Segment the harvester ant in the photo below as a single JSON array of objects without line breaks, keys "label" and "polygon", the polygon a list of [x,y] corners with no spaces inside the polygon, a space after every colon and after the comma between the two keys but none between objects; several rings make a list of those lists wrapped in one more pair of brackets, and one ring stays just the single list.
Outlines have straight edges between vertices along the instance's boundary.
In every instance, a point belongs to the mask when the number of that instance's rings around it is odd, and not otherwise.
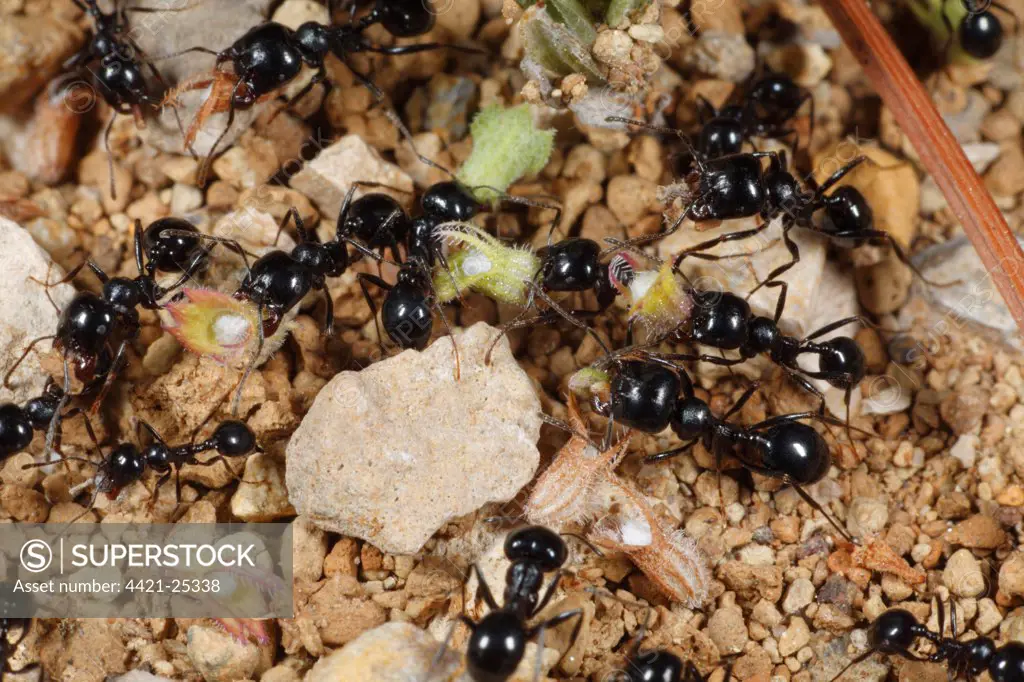
[{"label": "harvester ant", "polygon": [[[93,509],[100,493],[106,493],[112,500],[126,487],[141,479],[148,467],[159,475],[154,491],[154,502],[157,490],[173,475],[175,479],[175,501],[180,504],[180,467],[191,464],[201,464],[212,466],[220,461],[236,479],[239,475],[228,465],[226,457],[247,455],[258,449],[255,435],[243,421],[227,420],[219,424],[209,438],[198,443],[192,442],[182,445],[168,445],[151,425],[143,421],[136,424],[149,432],[154,442],[142,449],[132,443],[124,442],[113,447],[104,458],[101,453],[99,464],[87,458],[64,456],[61,461],[77,461],[97,466],[94,492],[87,508],[68,524],[73,523]],[[98,452],[100,447],[90,422],[86,417],[85,422],[86,429]],[[217,451],[217,455],[205,462],[200,462],[196,456],[207,451]],[[53,460],[23,465],[23,469],[53,465]]]},{"label": "harvester ant", "polygon": [[741,153],[744,141],[750,137],[783,137],[795,134],[794,130],[784,127],[806,101],[810,101],[810,116],[812,131],[814,119],[814,102],[810,95],[785,74],[769,74],[758,79],[751,87],[743,103],[718,109],[702,96],[697,101],[701,128],[696,147],[702,158],[709,159]]},{"label": "harvester ant", "polygon": [[[570,641],[575,641],[582,624],[583,610],[578,608],[562,612],[532,627],[527,627],[527,622],[545,608],[555,593],[568,552],[564,542],[559,535],[542,526],[525,526],[509,533],[504,544],[504,554],[511,563],[507,571],[503,606],[498,606],[478,566],[474,564],[473,569],[479,584],[478,591],[491,611],[477,622],[462,614],[459,618],[471,631],[466,654],[467,671],[475,682],[503,682],[509,679],[523,658],[527,641],[538,636],[538,668],[540,664],[539,654],[543,649],[543,632],[575,617],[577,621]],[[559,570],[541,598],[544,574]],[[430,668],[435,667],[454,633],[453,627]]]},{"label": "harvester ant", "polygon": [[594,392],[592,404],[596,412],[630,428],[653,434],[670,427],[684,445],[645,457],[647,463],[662,461],[682,454],[701,441],[719,465],[727,455],[734,454],[745,469],[781,480],[793,487],[804,501],[823,514],[842,536],[851,543],[855,541],[823,507],[802,488],[817,482],[826,476],[832,463],[828,445],[817,431],[798,420],[811,419],[827,424],[842,425],[841,421],[814,411],[775,416],[749,426],[731,424],[727,420],[742,409],[759,387],[753,383],[722,418],[715,417],[707,403],[695,395],[692,383],[686,371],[669,356],[640,349],[627,349],[603,361],[613,366],[607,391]]},{"label": "harvester ant", "polygon": [[[838,679],[851,667],[877,653],[895,655],[914,661],[947,662],[950,680],[962,677],[973,679],[987,670],[994,682],[1024,682],[1024,644],[1012,641],[998,648],[992,638],[981,636],[966,642],[959,641],[954,607],[950,615],[952,637],[945,637],[921,624],[912,613],[904,609],[891,609],[878,616],[868,630],[869,650],[851,661],[833,680]],[[923,657],[914,654],[909,650],[917,638],[923,638],[933,643],[936,651]],[[945,622],[943,602],[937,600],[939,630]]]},{"label": "harvester ant", "polygon": [[[138,335],[141,326],[136,306],[152,310],[161,308],[160,300],[190,279],[205,259],[206,251],[185,249],[193,258],[184,268],[170,257],[182,254],[180,235],[193,238],[196,233],[190,224],[187,230],[167,229],[172,223],[160,222],[160,228],[149,233],[149,247],[144,247],[145,238],[140,222],[136,221],[134,240],[134,253],[138,277],[109,277],[94,261],[86,260],[71,270],[64,278],[54,283],[42,282],[49,298],[48,288],[71,281],[86,265],[103,285],[101,295],[86,291],[78,292],[61,312],[56,334],[33,339],[4,376],[3,385],[11,389],[10,379],[16,369],[38,343],[53,339],[53,347],[63,353],[64,377],[57,406],[53,411],[47,435],[46,452],[51,450],[63,408],[71,396],[71,366],[73,362],[75,376],[89,390],[102,380],[102,387],[92,409],[97,409],[115,378],[129,343]],[[155,272],[165,267],[182,271],[180,277],[170,286],[165,287],[156,283]],[[144,253],[153,254],[153,259],[144,258]],[[118,349],[111,353],[114,343]]]},{"label": "harvester ant", "polygon": [[[434,26],[435,14],[428,2],[396,2],[392,0],[377,0],[369,13],[360,19],[338,26],[323,25],[314,21],[306,22],[294,30],[277,22],[266,22],[254,27],[228,47],[218,52],[204,47],[195,47],[164,57],[168,58],[191,52],[201,52],[215,56],[215,75],[178,86],[177,92],[214,85],[210,95],[185,136],[189,145],[208,115],[222,110],[226,99],[228,116],[227,124],[211,148],[200,170],[200,184],[204,183],[209,165],[221,141],[233,124],[236,110],[248,109],[258,101],[274,93],[298,76],[304,65],[316,70],[312,80],[285,104],[283,111],[306,95],[320,82],[330,88],[324,59],[332,53],[350,69],[357,81],[369,90],[377,102],[384,101],[384,94],[370,79],[355,68],[350,59],[351,55],[362,52],[390,55],[403,55],[448,48],[477,53],[476,49],[438,43],[390,46],[372,45],[363,34],[368,27],[379,23],[396,37],[414,37],[428,32]],[[392,111],[390,117],[408,139],[412,137]],[[222,71],[221,66],[229,61],[233,66],[233,74]]]},{"label": "harvester ant", "polygon": [[63,396],[61,390],[51,378],[47,383],[42,394],[27,401],[23,407],[12,403],[0,404],[0,461],[26,448],[31,443],[35,431],[46,429],[54,417]]},{"label": "harvester ant", "polygon": [[[778,326],[783,307],[778,306],[774,318],[754,315],[747,300],[729,292],[688,288],[676,294],[682,302],[678,307],[686,313],[666,335],[682,335],[686,340],[722,350],[737,351],[738,357],[731,358],[707,354],[673,354],[664,356],[674,361],[703,361],[727,367],[736,365],[764,353],[803,388],[819,399],[819,414],[823,414],[826,402],[823,394],[808,379],[821,379],[845,392],[844,399],[849,423],[849,408],[852,391],[866,376],[866,357],[855,340],[847,336],[836,336],[824,341],[815,340],[846,325],[857,322],[875,326],[861,316],[848,317],[823,326],[801,339],[783,334]],[[619,253],[611,260],[610,271],[613,281],[621,290],[629,290],[637,274],[634,262],[626,253]],[[817,372],[801,366],[800,358],[806,355],[815,355],[820,362]],[[627,338],[631,338],[635,318],[631,317]],[[634,309],[644,310],[644,305],[634,302]],[[663,294],[667,287],[650,287]],[[607,240],[615,245],[626,246],[624,242]],[[662,274],[670,278],[676,269]],[[673,288],[683,289],[678,283],[672,283]],[[646,314],[658,314],[657,308],[653,309]],[[654,261],[659,261],[654,256],[646,256]]]},{"label": "harvester ant", "polygon": [[[127,31],[126,12],[148,12],[181,11],[174,8],[118,7],[116,0],[112,13],[103,13],[96,0],[73,0],[76,7],[92,18],[95,26],[91,37],[82,48],[64,63],[64,69],[74,69],[74,74],[84,69],[90,73],[102,96],[115,113],[105,128],[104,143],[107,149],[110,174],[110,195],[116,197],[112,159],[110,155],[109,138],[116,115],[132,115],[138,128],[145,127],[143,106],[152,112],[160,108],[162,96],[153,93],[142,70],[144,65],[165,92],[168,88],[165,79]],[[174,114],[183,136],[185,132],[176,110]],[[93,70],[89,65],[97,62],[99,69]]]}]

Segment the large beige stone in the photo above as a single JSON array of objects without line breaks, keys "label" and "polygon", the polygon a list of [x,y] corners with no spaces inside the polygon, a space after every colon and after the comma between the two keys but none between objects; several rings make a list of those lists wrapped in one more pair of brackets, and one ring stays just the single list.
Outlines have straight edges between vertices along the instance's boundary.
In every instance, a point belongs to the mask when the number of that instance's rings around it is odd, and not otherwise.
[{"label": "large beige stone", "polygon": [[532,478],[537,467],[540,405],[530,380],[515,361],[504,338],[496,345],[490,366],[482,358],[497,332],[483,322],[455,335],[461,366],[461,378],[454,378],[452,338],[440,338],[423,352],[409,350],[357,372],[342,372],[323,388],[287,446],[287,486],[293,507],[323,529],[365,539],[385,551],[398,554],[413,554],[448,520],[474,511],[489,502],[510,500]]},{"label": "large beige stone", "polygon": [[[60,267],[53,264],[48,254],[37,245],[29,233],[13,221],[0,217],[0,289],[3,293],[0,297],[0,377],[5,375],[30,342],[36,338],[55,334],[60,315],[47,298],[46,287],[30,278],[43,282],[60,280],[65,274]],[[49,341],[44,341],[23,361],[11,378],[12,391],[0,385],[0,402],[22,403],[38,395],[44,387],[47,376],[41,368],[36,354],[47,351],[52,347]],[[69,283],[49,288],[49,293],[56,305],[62,308],[75,296],[75,290]]]}]

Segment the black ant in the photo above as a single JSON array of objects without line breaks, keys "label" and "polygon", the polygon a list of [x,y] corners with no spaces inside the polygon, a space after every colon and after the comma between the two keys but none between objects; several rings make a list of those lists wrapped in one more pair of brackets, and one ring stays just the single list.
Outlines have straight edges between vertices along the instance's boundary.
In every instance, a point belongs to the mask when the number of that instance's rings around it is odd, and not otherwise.
[{"label": "black ant", "polygon": [[[649,626],[651,611],[649,606],[646,615],[627,653],[624,667],[628,682],[705,682],[705,678],[691,661],[684,661],[669,651],[658,649],[640,651],[640,646]],[[731,676],[732,661],[726,668],[724,680],[728,681]],[[607,597],[629,604],[613,594],[607,593]],[[588,591],[598,592],[589,588]]]},{"label": "black ant", "polygon": [[[989,8],[995,7],[1007,13],[1019,31],[1019,19],[1009,7],[995,0],[942,0],[936,5],[920,2],[911,3],[912,12],[926,25],[932,25],[934,21],[934,14],[938,12],[946,32],[942,52],[947,53],[953,41],[957,40],[959,49],[968,56],[978,60],[986,60],[995,55],[1002,46],[1004,31],[1001,21]],[[958,25],[954,27],[949,12],[954,12],[958,20]],[[954,2],[959,6],[952,10]]]},{"label": "black ant", "polygon": [[[92,36],[82,48],[64,63],[64,69],[88,70],[106,102],[115,112],[104,132],[104,143],[107,149],[110,168],[110,195],[116,196],[113,174],[113,162],[110,156],[109,137],[116,115],[132,115],[138,128],[145,126],[143,106],[152,111],[160,109],[162,97],[152,93],[143,71],[144,65],[165,92],[169,88],[164,78],[127,31],[126,12],[148,12],[181,11],[174,9],[136,7],[127,8],[115,6],[111,13],[103,13],[96,0],[72,0],[77,8],[91,17],[95,25]],[[184,129],[176,111],[175,116],[184,137]],[[88,64],[97,62],[99,69],[93,70]]]},{"label": "black ant", "polygon": [[[868,631],[869,650],[851,661],[833,680],[839,679],[851,666],[858,664],[876,653],[895,655],[913,661],[948,662],[950,680],[961,677],[974,678],[987,670],[994,682],[1024,682],[1024,644],[1014,640],[998,648],[992,638],[980,637],[964,642],[958,640],[955,606],[950,615],[952,637],[945,637],[921,624],[911,612],[903,609],[892,609],[880,615],[871,625]],[[935,651],[923,657],[914,654],[909,650],[917,638],[923,638],[935,644]],[[937,601],[939,630],[945,622],[943,601]]]},{"label": "black ant", "polygon": [[49,379],[41,395],[31,399],[22,407],[12,403],[0,404],[0,461],[28,447],[34,436],[34,432],[46,429],[54,417],[63,396],[63,392],[52,379]]},{"label": "black ant", "polygon": [[[434,26],[435,14],[428,2],[396,2],[392,0],[377,0],[372,10],[364,17],[339,26],[323,25],[313,21],[304,23],[295,30],[275,22],[266,22],[253,28],[227,48],[218,52],[202,47],[194,47],[163,58],[168,58],[191,52],[201,52],[216,56],[214,86],[210,100],[227,100],[228,122],[211,148],[200,172],[200,182],[204,182],[210,159],[214,157],[217,147],[232,125],[236,111],[250,108],[259,100],[273,93],[298,76],[304,65],[316,70],[312,80],[289,100],[281,110],[287,109],[310,92],[319,82],[330,88],[325,63],[328,54],[333,54],[350,69],[356,79],[380,102],[384,100],[384,93],[352,64],[349,56],[362,52],[390,55],[404,55],[450,47],[476,54],[478,50],[439,43],[426,43],[396,46],[382,46],[370,44],[362,33],[370,26],[379,23],[396,37],[414,37],[428,32]],[[202,116],[197,116],[185,140],[190,141],[203,123]],[[211,81],[207,79],[188,84],[184,90],[208,86]],[[233,74],[227,74],[219,69],[226,62],[233,64]],[[403,125],[398,127],[410,138]]]},{"label": "black ant", "polygon": [[798,420],[809,419],[840,426],[843,422],[818,413],[806,412],[775,416],[749,426],[731,424],[727,420],[742,409],[758,388],[757,382],[751,385],[722,418],[715,417],[707,403],[696,396],[689,375],[670,356],[639,349],[628,349],[619,356],[606,359],[614,365],[606,399],[598,394],[591,401],[596,412],[618,423],[648,433],[659,433],[669,426],[684,445],[645,457],[647,464],[681,455],[700,441],[720,464],[728,454],[735,454],[745,469],[791,484],[803,500],[824,515],[846,540],[855,542],[829,513],[804,490],[803,486],[814,484],[826,476],[832,464],[828,445],[817,431]]},{"label": "black ant", "polygon": [[[875,228],[872,210],[862,193],[853,186],[845,185],[826,195],[827,191],[862,163],[868,160],[866,156],[858,156],[832,174],[826,181],[810,192],[802,190],[797,180],[787,169],[786,154],[782,151],[770,158],[769,167],[762,175],[761,183],[767,196],[765,208],[761,215],[763,223],[755,228],[728,233],[688,248],[675,257],[674,269],[688,256],[693,255],[707,259],[716,258],[703,253],[721,243],[749,238],[763,232],[777,216],[782,216],[782,237],[791,257],[790,261],[774,269],[750,294],[763,286],[780,288],[775,318],[777,322],[785,304],[788,284],[778,278],[801,260],[798,248],[788,233],[795,227],[809,229],[834,241],[853,246],[868,244],[888,245],[900,261],[909,267],[923,281],[932,286],[944,287],[950,284],[932,282],[920,272],[889,232]],[[813,215],[820,210],[824,210],[824,219],[819,227],[813,222]]]},{"label": "black ant", "polygon": [[814,102],[810,94],[795,83],[789,76],[782,74],[769,74],[756,81],[751,87],[743,104],[727,106],[719,110],[701,95],[697,101],[701,128],[696,147],[699,153],[706,159],[741,153],[744,141],[750,137],[783,137],[795,134],[794,130],[784,127],[806,101],[810,101],[810,118],[813,132],[814,112]]},{"label": "black ant", "polygon": [[[151,425],[143,421],[136,424],[149,432],[154,442],[142,449],[133,444],[125,442],[114,446],[105,457],[101,456],[98,464],[90,459],[65,456],[63,460],[87,463],[98,467],[93,496],[87,508],[69,523],[73,523],[84,516],[94,508],[98,496],[103,493],[113,500],[126,487],[140,480],[148,467],[159,475],[154,491],[154,502],[156,492],[173,474],[175,478],[175,501],[180,504],[180,466],[194,464],[213,465],[220,461],[236,479],[238,474],[226,462],[226,457],[247,455],[258,449],[255,435],[243,421],[227,420],[219,424],[210,437],[199,443],[191,442],[184,445],[168,445]],[[98,452],[100,447],[90,422],[86,417],[85,422],[86,429]],[[217,451],[217,455],[205,462],[200,462],[196,456],[206,451]],[[22,465],[24,469],[51,466],[53,461]]]},{"label": "black ant", "polygon": [[[543,632],[575,617],[577,621],[570,641],[575,641],[581,627],[583,611],[579,608],[562,612],[533,627],[527,627],[527,622],[545,608],[555,593],[568,552],[565,543],[559,535],[541,526],[528,526],[511,531],[504,542],[504,554],[511,563],[507,571],[503,606],[498,606],[478,566],[474,564],[473,569],[479,584],[478,591],[491,611],[477,622],[462,614],[459,618],[471,631],[466,654],[466,662],[469,675],[475,682],[503,682],[511,677],[523,658],[527,641],[539,636],[537,665],[540,666]],[[541,598],[540,593],[545,573],[558,572]],[[430,668],[435,667],[454,632],[453,627]]]},{"label": "black ant", "polygon": [[[731,293],[712,290],[689,289],[686,294],[688,315],[670,334],[682,334],[686,340],[722,350],[737,351],[739,356],[734,358],[705,354],[672,354],[663,356],[674,361],[703,361],[726,367],[736,365],[764,353],[804,389],[819,398],[819,415],[825,411],[825,396],[807,379],[822,379],[837,388],[844,390],[848,425],[850,400],[853,389],[866,377],[866,357],[855,340],[846,336],[836,336],[824,341],[814,340],[853,322],[875,326],[861,316],[848,317],[828,324],[800,339],[782,333],[779,324],[782,308],[778,307],[774,318],[754,315],[747,300]],[[622,253],[612,259],[611,270],[617,283],[627,287],[636,275],[632,262]],[[801,367],[800,357],[808,354],[815,355],[819,361],[819,369],[815,371]],[[626,337],[631,339],[633,319]],[[616,240],[609,240],[613,244],[626,245]]]},{"label": "black ant", "polygon": [[[102,387],[92,409],[97,409],[112,383],[123,360],[128,345],[140,332],[140,324],[137,306],[152,310],[161,308],[160,300],[190,279],[205,259],[205,251],[192,251],[193,258],[183,269],[177,262],[169,263],[169,253],[178,254],[180,242],[176,230],[161,229],[151,233],[149,252],[155,254],[156,262],[144,260],[144,234],[137,220],[134,238],[134,253],[138,277],[109,277],[94,261],[86,260],[75,267],[63,278],[56,283],[43,282],[49,298],[49,288],[71,281],[86,265],[102,283],[102,293],[98,295],[87,291],[78,292],[62,311],[55,334],[32,340],[4,377],[3,386],[11,388],[10,379],[16,369],[39,342],[53,339],[53,347],[63,353],[64,379],[57,408],[53,412],[47,436],[46,452],[50,452],[64,405],[71,396],[71,365],[73,361],[75,377],[89,390],[98,382],[102,382]],[[154,273],[168,264],[182,272],[181,276],[167,288],[156,283]],[[190,225],[184,236],[194,236],[195,230]],[[117,350],[111,354],[112,344],[117,344]]]}]

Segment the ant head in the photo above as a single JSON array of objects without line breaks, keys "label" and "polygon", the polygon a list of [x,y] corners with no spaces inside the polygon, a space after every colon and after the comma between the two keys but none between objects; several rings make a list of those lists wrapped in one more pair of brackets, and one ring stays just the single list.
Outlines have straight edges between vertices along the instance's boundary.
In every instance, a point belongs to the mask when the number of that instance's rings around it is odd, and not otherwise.
[{"label": "ant head", "polygon": [[673,416],[671,425],[673,430],[681,441],[697,439],[707,432],[715,420],[709,406],[705,401],[695,397],[687,397],[681,399],[677,402],[676,411]]},{"label": "ant head", "polygon": [[840,336],[828,340],[822,343],[824,350],[819,356],[819,366],[822,373],[832,375],[828,380],[830,384],[839,388],[846,388],[854,386],[866,376],[866,359],[859,345],[850,337]]},{"label": "ant head", "polygon": [[637,654],[627,662],[627,673],[630,682],[676,682],[683,679],[684,664],[678,657],[664,650],[650,650]]},{"label": "ant head", "polygon": [[964,18],[959,27],[959,39],[961,48],[970,56],[980,60],[988,59],[996,53],[1002,45],[1003,29],[1000,21],[991,11],[986,10],[976,13],[968,13]]},{"label": "ant head", "polygon": [[[186,220],[173,217],[167,217],[155,221],[146,228],[142,237],[144,250],[147,256],[147,269],[169,272],[183,272],[195,256],[196,249],[200,247],[200,238],[178,233],[183,232],[199,234],[197,228]],[[167,234],[173,230],[175,234]]]},{"label": "ant head", "polygon": [[471,680],[507,680],[516,669],[523,657],[528,637],[522,622],[515,613],[507,610],[499,610],[488,613],[474,626],[467,646],[466,663]]},{"label": "ant head", "polygon": [[338,227],[338,235],[355,237],[371,249],[391,245],[392,241],[399,242],[403,241],[409,229],[409,219],[401,205],[391,196],[381,193],[369,193],[352,202],[344,216],[339,218]]},{"label": "ant head", "polygon": [[633,360],[629,360],[619,364],[610,384],[611,406],[611,415],[617,423],[649,433],[658,433],[670,424],[681,385],[679,376],[671,370],[655,363]]},{"label": "ant head", "polygon": [[773,471],[799,485],[809,485],[821,480],[827,473],[832,463],[831,457],[827,444],[818,432],[809,425],[794,421],[780,423],[765,430],[762,466],[767,470]]},{"label": "ant head", "polygon": [[236,420],[230,420],[220,423],[211,437],[219,454],[227,456],[235,456],[248,454],[256,449],[256,439],[252,431],[244,422]]},{"label": "ant head", "polygon": [[892,609],[883,613],[873,622],[868,631],[868,640],[871,650],[886,654],[900,654],[908,651],[918,634],[919,624],[915,616],[907,610],[901,609]]},{"label": "ant head", "polygon": [[302,23],[296,30],[293,39],[295,45],[298,49],[304,62],[311,67],[318,67],[322,65],[325,57],[330,50],[330,36],[328,27],[313,21]]},{"label": "ant head", "polygon": [[748,324],[751,314],[750,307],[746,300],[729,292],[706,291],[694,293],[694,307],[691,319],[691,329],[690,334],[695,341],[723,349],[733,350],[739,348],[745,344],[748,338]]},{"label": "ant head", "polygon": [[751,88],[748,95],[748,110],[758,122],[781,125],[794,115],[806,98],[805,92],[786,74],[773,73],[765,76],[758,80]]},{"label": "ant head", "polygon": [[428,0],[377,0],[374,13],[388,32],[397,37],[411,37],[423,35],[431,30],[435,24],[436,14]]},{"label": "ant head", "polygon": [[140,479],[145,470],[146,460],[135,446],[127,443],[119,445],[112,451],[104,464],[104,470],[105,478],[102,490],[118,490]]},{"label": "ant head", "polygon": [[553,291],[583,291],[595,287],[602,276],[607,274],[607,269],[600,264],[601,249],[597,242],[583,238],[569,238],[542,249],[541,256],[544,261],[542,285],[547,289]]},{"label": "ant head", "polygon": [[170,470],[171,465],[170,456],[170,451],[167,445],[163,443],[156,442],[146,447],[142,452],[142,458],[148,466],[158,473],[165,473]]},{"label": "ant head", "polygon": [[22,450],[30,444],[33,438],[33,425],[25,411],[12,403],[0,405],[0,458],[5,458]]},{"label": "ant head", "polygon": [[567,557],[567,548],[561,537],[556,533],[542,526],[529,526],[512,531],[506,538],[504,545],[504,551],[507,558],[514,563],[527,563],[537,565],[543,573],[556,570],[563,565]]},{"label": "ant head", "polygon": [[424,193],[421,199],[421,206],[425,213],[441,218],[446,221],[453,221],[466,222],[476,215],[480,211],[481,205],[465,187],[460,183],[453,181],[444,181],[430,186]]},{"label": "ant head", "polygon": [[823,228],[826,233],[846,233],[862,231],[873,229],[873,211],[861,192],[851,185],[843,185],[822,200],[826,211]]},{"label": "ant head", "polygon": [[1012,640],[995,651],[991,658],[988,668],[993,682],[1024,682],[1024,644]]},{"label": "ant head", "polygon": [[144,300],[144,293],[138,281],[122,277],[115,277],[108,280],[103,287],[103,298],[119,311],[125,311],[132,310]]},{"label": "ant head", "polygon": [[967,649],[969,656],[969,664],[970,674],[973,676],[979,675],[984,671],[988,669],[993,657],[996,652],[996,646],[992,639],[985,637],[979,637],[967,643]]}]

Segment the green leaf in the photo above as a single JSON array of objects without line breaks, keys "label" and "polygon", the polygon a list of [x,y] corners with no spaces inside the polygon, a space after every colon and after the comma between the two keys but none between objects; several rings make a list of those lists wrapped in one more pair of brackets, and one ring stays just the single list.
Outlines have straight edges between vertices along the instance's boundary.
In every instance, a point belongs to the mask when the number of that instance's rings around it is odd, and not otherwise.
[{"label": "green leaf", "polygon": [[541,131],[535,128],[528,103],[506,109],[499,106],[489,106],[477,114],[470,127],[474,148],[456,175],[459,181],[473,189],[474,196],[481,201],[494,200],[517,180],[527,175],[539,172],[546,164],[553,148],[554,130]]},{"label": "green leaf", "polygon": [[566,26],[573,35],[584,45],[589,47],[596,40],[596,31],[593,18],[585,7],[576,0],[547,0],[547,10],[556,21]]},{"label": "green leaf", "polygon": [[549,12],[534,9],[526,13],[520,21],[520,28],[527,56],[540,65],[553,77],[562,77],[575,73],[583,74],[591,84],[602,85],[606,82],[590,52],[590,43],[585,43],[565,25],[556,21]]}]

